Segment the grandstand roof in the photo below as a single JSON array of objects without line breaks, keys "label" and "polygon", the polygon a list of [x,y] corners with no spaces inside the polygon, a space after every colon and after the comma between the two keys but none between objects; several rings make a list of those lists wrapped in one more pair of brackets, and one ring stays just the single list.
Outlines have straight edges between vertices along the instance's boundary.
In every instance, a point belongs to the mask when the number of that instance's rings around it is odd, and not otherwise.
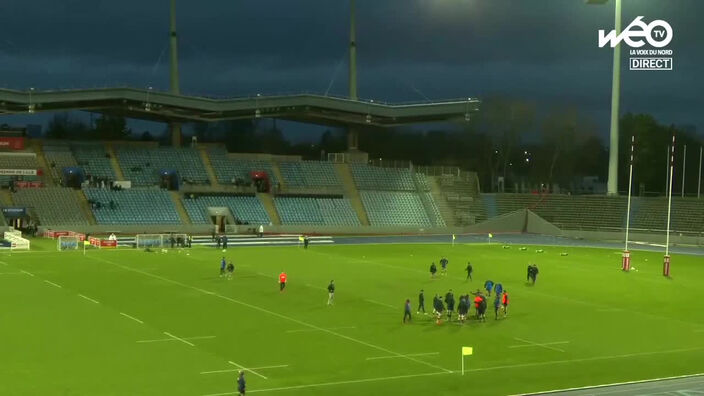
[{"label": "grandstand roof", "polygon": [[457,120],[464,120],[466,115],[478,111],[479,100],[471,98],[435,102],[392,104],[373,101],[356,101],[344,98],[307,94],[279,96],[262,96],[228,99],[218,99],[195,96],[179,95],[143,89],[127,88],[105,88],[99,89],[48,91],[23,91],[0,89],[0,115],[34,112],[82,110],[119,115],[132,118],[166,122],[209,122],[234,119],[243,119],[260,117],[275,118],[326,125],[366,125],[389,126],[418,123]]}]

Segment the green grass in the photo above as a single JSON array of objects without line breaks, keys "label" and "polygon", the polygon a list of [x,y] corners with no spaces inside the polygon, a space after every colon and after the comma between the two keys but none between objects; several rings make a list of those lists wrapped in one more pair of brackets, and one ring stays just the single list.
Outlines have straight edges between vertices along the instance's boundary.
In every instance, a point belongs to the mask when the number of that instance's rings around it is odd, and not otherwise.
[{"label": "green grass", "polygon": [[[218,278],[219,250],[195,247],[191,252],[146,253],[132,250],[55,253],[53,241],[34,240],[34,252],[0,255],[0,395],[202,395],[235,392],[235,372],[204,374],[200,372],[235,369],[228,360],[247,367],[288,366],[253,370],[267,378],[247,373],[248,392],[265,394],[346,395],[373,394],[500,395],[696,373],[704,366],[704,320],[702,316],[704,258],[673,255],[671,280],[661,276],[662,253],[633,252],[634,273],[621,273],[619,253],[605,249],[546,247],[542,254],[494,245],[395,244],[391,245],[313,246],[307,251],[293,247],[255,247],[230,249],[226,255],[236,263],[234,280]],[[430,306],[433,294],[453,289],[456,295],[478,289],[487,278],[504,284],[512,298],[509,318],[495,321],[491,308],[486,323],[445,323],[439,327],[427,316],[414,316],[412,324],[402,325],[404,299],[410,298],[415,309],[419,288],[426,291],[426,306]],[[449,277],[431,280],[427,271],[430,261],[438,261],[442,254],[450,258]],[[525,267],[530,260],[540,264],[540,274],[536,286],[525,284]],[[216,336],[189,340],[194,346],[178,341],[137,343],[141,340],[166,339],[165,331],[178,337]],[[325,287],[331,278],[337,283],[336,306],[327,308]],[[468,372],[459,375],[461,346],[473,346],[475,354],[466,358]],[[277,274],[286,269],[290,281],[285,293],[278,293]],[[469,258],[474,266],[474,282],[465,283],[463,268]],[[366,358],[435,352],[431,355],[370,360]],[[545,346],[528,346],[518,338],[538,344],[564,342]],[[121,312],[143,321],[138,323]]]}]

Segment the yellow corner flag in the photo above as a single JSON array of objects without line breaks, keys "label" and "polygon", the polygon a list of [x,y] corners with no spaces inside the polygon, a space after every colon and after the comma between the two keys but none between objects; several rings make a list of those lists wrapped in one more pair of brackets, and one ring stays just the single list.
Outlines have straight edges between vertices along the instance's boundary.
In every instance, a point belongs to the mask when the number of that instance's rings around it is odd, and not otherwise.
[{"label": "yellow corner flag", "polygon": [[91,244],[88,240],[84,240],[84,246],[90,246]]},{"label": "yellow corner flag", "polygon": [[493,234],[491,233],[489,233],[488,236],[489,238],[493,238]]},{"label": "yellow corner flag", "polygon": [[464,374],[465,369],[464,358],[465,356],[472,355],[473,353],[473,347],[462,347],[461,372],[463,376]]},{"label": "yellow corner flag", "polygon": [[452,234],[452,239],[455,240],[456,239],[456,235],[454,234]]}]

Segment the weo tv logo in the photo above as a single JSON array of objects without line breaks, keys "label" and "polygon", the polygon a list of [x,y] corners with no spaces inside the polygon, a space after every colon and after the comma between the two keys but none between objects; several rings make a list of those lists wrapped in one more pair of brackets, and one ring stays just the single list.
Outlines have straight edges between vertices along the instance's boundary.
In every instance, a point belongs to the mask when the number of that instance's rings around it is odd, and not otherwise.
[{"label": "weo tv logo", "polygon": [[[602,48],[608,44],[613,48],[623,41],[630,47],[629,70],[673,70],[673,50],[664,48],[670,43],[673,37],[673,30],[669,23],[663,20],[655,20],[648,24],[642,21],[643,16],[637,16],[618,36],[615,30],[612,30],[607,34],[605,30],[599,30],[598,45]],[[654,49],[641,49],[647,43]]]}]

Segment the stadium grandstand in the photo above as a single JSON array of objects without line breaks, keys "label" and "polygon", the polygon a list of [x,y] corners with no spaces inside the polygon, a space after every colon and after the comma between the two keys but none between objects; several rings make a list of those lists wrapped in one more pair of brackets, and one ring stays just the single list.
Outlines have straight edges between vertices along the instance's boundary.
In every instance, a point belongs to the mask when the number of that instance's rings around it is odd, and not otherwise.
[{"label": "stadium grandstand", "polygon": [[[321,94],[263,95],[225,99],[185,94],[180,91],[175,5],[171,0],[169,92],[161,92],[150,86],[60,90],[0,88],[0,116],[36,117],[36,113],[91,112],[91,127],[42,135],[0,124],[0,289],[3,344],[0,395],[229,395],[250,393],[359,395],[574,394],[620,393],[625,394],[701,394],[704,390],[703,320],[697,315],[704,274],[704,200],[700,197],[703,150],[700,145],[697,195],[690,193],[694,178],[675,173],[675,137],[645,145],[668,159],[664,191],[660,169],[652,180],[636,171],[639,187],[632,182],[634,168],[652,168],[651,157],[635,157],[635,132],[631,139],[631,159],[618,143],[618,110],[612,120],[611,153],[588,132],[568,144],[579,123],[540,116],[546,128],[560,124],[540,145],[520,140],[519,133],[534,132],[523,119],[523,103],[509,101],[491,105],[469,95],[449,100],[393,104],[357,96],[355,0],[350,0],[348,96]],[[269,144],[285,134],[275,126],[278,120],[335,129],[321,134],[321,144]],[[130,131],[126,120],[161,123],[163,135]],[[628,186],[619,193],[619,167],[629,162]],[[673,125],[659,130],[643,117],[647,132],[675,130]],[[122,122],[119,128],[97,127],[109,120]],[[438,10],[452,10],[451,2],[437,2]],[[673,194],[673,183],[681,183],[681,194]],[[427,35],[433,24],[416,29]],[[249,149],[249,139],[263,144]],[[268,34],[266,24],[256,34]]]},{"label": "stadium grandstand", "polygon": [[[311,161],[294,156],[230,153],[220,144],[202,144],[195,148],[158,147],[153,143],[38,141],[27,145],[23,150],[0,153],[0,167],[17,170],[21,175],[4,175],[4,206],[26,207],[27,220],[47,228],[71,226],[82,232],[106,230],[117,224],[131,230],[136,224],[157,232],[176,225],[191,231],[209,232],[218,223],[222,230],[251,229],[252,225],[265,224],[269,230],[280,232],[409,233],[466,232],[488,220],[526,209],[559,228],[567,235],[581,236],[580,232],[620,233],[626,228],[627,198],[622,196],[578,195],[551,193],[481,193],[477,173],[450,167],[385,167],[377,166],[368,161],[357,162]],[[632,198],[630,227],[647,233],[662,232],[666,227],[667,199],[641,196]],[[704,228],[704,203],[698,199],[675,197],[672,203],[672,228],[677,234],[697,236]],[[223,216],[209,216],[218,208],[227,208]],[[62,202],[65,207],[59,208],[55,202]]]}]

